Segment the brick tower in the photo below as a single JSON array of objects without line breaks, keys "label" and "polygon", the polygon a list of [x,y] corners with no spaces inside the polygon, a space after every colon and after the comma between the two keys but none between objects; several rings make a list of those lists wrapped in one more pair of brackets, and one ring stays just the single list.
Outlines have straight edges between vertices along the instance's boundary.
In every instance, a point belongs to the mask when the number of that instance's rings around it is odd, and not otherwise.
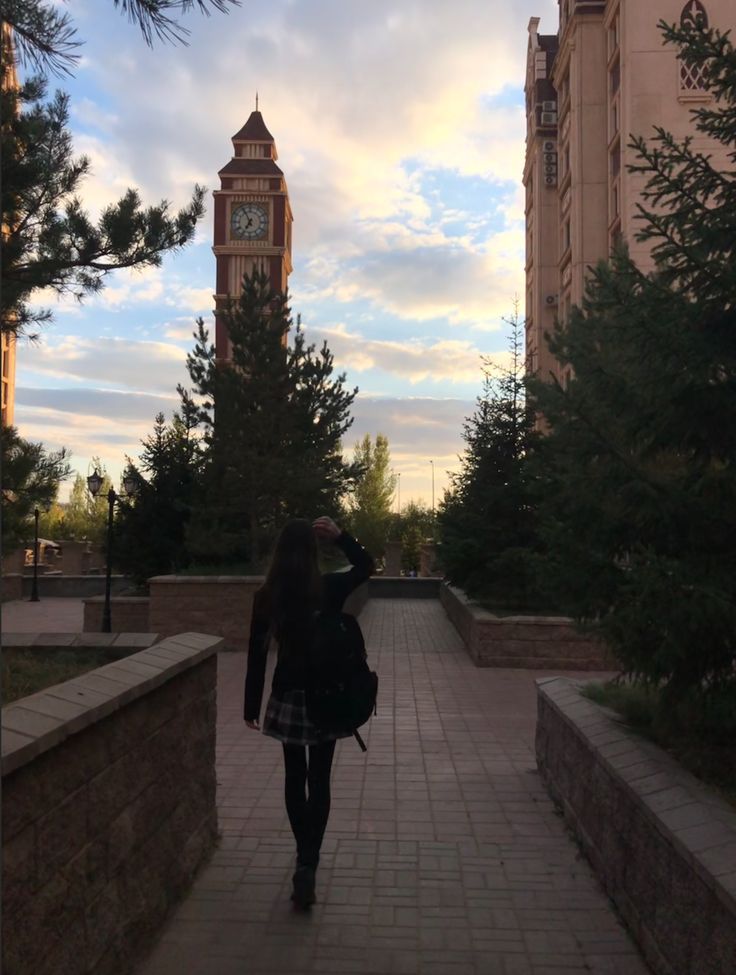
[{"label": "brick tower", "polygon": [[225,326],[217,313],[230,299],[240,297],[243,276],[256,268],[267,273],[274,288],[285,291],[291,269],[291,227],[293,219],[284,175],[276,163],[277,153],[274,139],[265,124],[256,99],[256,108],[238,133],[232,137],[233,157],[219,172],[221,187],[214,192],[214,253],[216,257],[216,332],[215,340],[218,361],[226,361],[231,357]]}]

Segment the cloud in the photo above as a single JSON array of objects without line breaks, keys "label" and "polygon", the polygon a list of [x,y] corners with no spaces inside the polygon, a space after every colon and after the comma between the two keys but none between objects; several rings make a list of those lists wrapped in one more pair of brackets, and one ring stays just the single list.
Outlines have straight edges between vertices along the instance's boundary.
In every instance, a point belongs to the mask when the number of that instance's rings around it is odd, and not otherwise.
[{"label": "cloud", "polygon": [[344,448],[347,455],[351,455],[354,444],[367,434],[383,433],[388,437],[393,470],[401,475],[401,496],[402,506],[411,499],[420,500],[427,504],[431,503],[432,466],[434,470],[435,502],[439,502],[445,488],[449,486],[449,473],[457,471],[460,465],[458,457],[463,451],[462,431],[464,420],[474,412],[474,401],[463,399],[420,397],[375,397],[358,395],[353,406],[354,423],[345,438]]},{"label": "cloud", "polygon": [[156,393],[173,394],[178,383],[186,381],[185,354],[179,346],[153,341],[133,341],[121,338],[105,338],[89,339],[73,336],[57,339],[54,335],[46,343],[26,350],[23,363],[24,371],[57,379],[73,379],[98,385],[103,384]]},{"label": "cloud", "polygon": [[[308,338],[326,336],[339,364],[369,380],[372,389],[387,387],[460,390],[460,383],[480,386],[481,357],[500,342],[500,318],[511,310],[512,297],[524,294],[523,165],[525,122],[522,92],[529,13],[557,22],[555,0],[538,0],[533,7],[492,0],[378,0],[366,5],[334,0],[279,0],[234,8],[228,17],[189,18],[192,34],[189,48],[157,44],[151,51],[112,6],[78,0],[86,46],[72,94],[75,151],[89,154],[94,174],[82,186],[83,201],[95,214],[131,186],[139,186],[145,205],[167,198],[175,209],[188,203],[194,183],[218,187],[217,171],[231,158],[230,137],[248,117],[258,88],[265,120],[274,134],[294,209],[294,307],[309,309]],[[23,352],[18,381],[26,390],[18,414],[34,430],[70,434],[81,457],[99,442],[112,459],[150,429],[150,416],[185,377],[183,342],[190,345],[195,316],[211,314],[216,269],[211,252],[212,210],[210,197],[193,246],[144,273],[119,272],[82,307],[66,301],[56,309],[57,325],[44,346]],[[356,400],[356,430],[384,422],[407,483],[425,484],[430,448],[438,470],[460,451],[462,420],[473,404],[463,400],[369,399],[362,395]],[[68,388],[45,397],[27,387],[45,385]],[[371,334],[372,323],[382,322],[382,337]],[[150,333],[160,341],[132,341]]]},{"label": "cloud", "polygon": [[[164,196],[178,205],[185,203],[195,180],[215,188],[217,171],[231,156],[229,137],[247,119],[255,90],[260,89],[263,114],[274,133],[290,188],[295,216],[295,263],[297,268],[330,269],[337,301],[365,292],[370,300],[399,316],[427,318],[448,314],[454,323],[487,323],[522,285],[523,235],[518,230],[514,255],[500,261],[494,244],[472,251],[446,238],[447,214],[433,221],[421,174],[439,169],[458,178],[475,176],[487,181],[489,206],[497,199],[500,216],[518,219],[522,211],[517,190],[523,166],[525,116],[521,98],[526,50],[526,11],[509,4],[474,0],[383,0],[360,6],[329,0],[276,0],[268,5],[240,9],[196,23],[188,52],[162,45],[150,52],[134,37],[121,44],[117,11],[89,21],[89,60],[85,78],[95,81],[103,110],[90,93],[79,106],[86,127],[81,145],[92,155],[97,183],[90,192],[97,203],[101,184],[115,192],[125,183],[139,185],[150,202]],[[401,248],[415,252],[394,262],[390,256]],[[210,240],[209,216],[199,230]],[[377,240],[383,223],[383,259]],[[537,7],[555,9],[550,0],[541,0]],[[361,274],[349,262],[365,264]],[[109,291],[111,300],[125,297]]]},{"label": "cloud", "polygon": [[[141,441],[152,432],[154,414],[163,410],[168,420],[178,404],[174,398],[107,390],[36,389],[24,386],[19,388],[16,409],[17,421],[26,439],[43,442],[49,450],[70,449],[72,468],[86,475],[93,457],[98,456],[116,482],[122,473],[126,456],[138,458],[141,448]],[[430,459],[434,462],[435,498],[438,502],[449,481],[448,472],[459,469],[458,457],[463,447],[461,436],[463,420],[474,411],[474,403],[470,400],[423,397],[375,397],[358,395],[353,407],[354,422],[344,440],[345,454],[351,457],[354,444],[367,433],[373,437],[380,432],[388,436],[394,470],[401,474],[402,506],[412,498],[430,504],[432,467]],[[63,500],[69,491],[69,481],[60,493]]]},{"label": "cloud", "polygon": [[334,355],[338,369],[354,370],[359,373],[371,370],[378,370],[415,384],[429,380],[441,384],[469,384],[480,385],[482,378],[482,358],[488,358],[501,367],[509,366],[509,354],[505,351],[487,353],[470,341],[455,339],[422,340],[418,339],[406,340],[370,339],[342,324],[334,327],[306,327],[305,332],[308,341],[320,345],[325,340]]},{"label": "cloud", "polygon": [[16,388],[16,403],[19,407],[50,411],[47,415],[50,423],[55,421],[61,424],[75,424],[89,429],[90,417],[94,418],[95,429],[110,421],[119,422],[150,423],[158,412],[169,414],[179,406],[179,397],[175,394],[166,396],[93,388],[37,388],[21,386]]}]

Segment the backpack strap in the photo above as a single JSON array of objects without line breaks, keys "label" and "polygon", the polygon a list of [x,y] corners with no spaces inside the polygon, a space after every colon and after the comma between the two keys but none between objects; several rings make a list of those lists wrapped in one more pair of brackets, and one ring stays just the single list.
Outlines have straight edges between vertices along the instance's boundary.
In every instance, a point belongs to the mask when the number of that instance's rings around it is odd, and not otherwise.
[{"label": "backpack strap", "polygon": [[354,729],[352,733],[358,744],[363,752],[367,752],[367,747],[357,729]]}]

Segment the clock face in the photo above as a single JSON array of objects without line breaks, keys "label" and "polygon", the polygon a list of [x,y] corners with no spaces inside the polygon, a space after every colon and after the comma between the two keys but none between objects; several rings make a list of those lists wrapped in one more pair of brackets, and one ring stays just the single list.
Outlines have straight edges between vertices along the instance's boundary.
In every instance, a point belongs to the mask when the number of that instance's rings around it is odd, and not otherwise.
[{"label": "clock face", "polygon": [[262,205],[255,203],[244,203],[233,209],[231,216],[231,231],[234,237],[246,240],[253,240],[265,238],[268,226],[268,215],[266,210]]}]

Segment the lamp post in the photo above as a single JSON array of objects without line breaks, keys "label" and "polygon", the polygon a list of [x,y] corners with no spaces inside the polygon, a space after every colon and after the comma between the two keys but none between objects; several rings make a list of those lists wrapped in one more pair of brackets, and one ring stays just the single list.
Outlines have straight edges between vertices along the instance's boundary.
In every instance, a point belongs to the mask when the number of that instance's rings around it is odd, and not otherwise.
[{"label": "lamp post", "polygon": [[[40,511],[38,506],[34,507],[34,551],[33,574],[31,594],[29,601],[36,602],[40,601],[38,589],[38,566],[39,544],[39,523]],[[42,505],[44,511],[50,510],[51,502],[43,502]]]},{"label": "lamp post", "polygon": [[[123,500],[111,486],[107,494],[108,506],[106,565],[105,599],[103,611],[102,632],[111,633],[111,585],[114,504]],[[87,479],[88,488],[93,497],[98,496],[103,484],[103,478],[96,469]],[[127,498],[131,498],[137,493],[138,485],[137,479],[131,475],[127,475],[123,480],[123,486]]]},{"label": "lamp post", "polygon": [[29,601],[36,602],[40,601],[38,590],[38,555],[39,515],[40,515],[39,508],[36,506],[34,510],[34,550],[33,577],[31,595]]}]

